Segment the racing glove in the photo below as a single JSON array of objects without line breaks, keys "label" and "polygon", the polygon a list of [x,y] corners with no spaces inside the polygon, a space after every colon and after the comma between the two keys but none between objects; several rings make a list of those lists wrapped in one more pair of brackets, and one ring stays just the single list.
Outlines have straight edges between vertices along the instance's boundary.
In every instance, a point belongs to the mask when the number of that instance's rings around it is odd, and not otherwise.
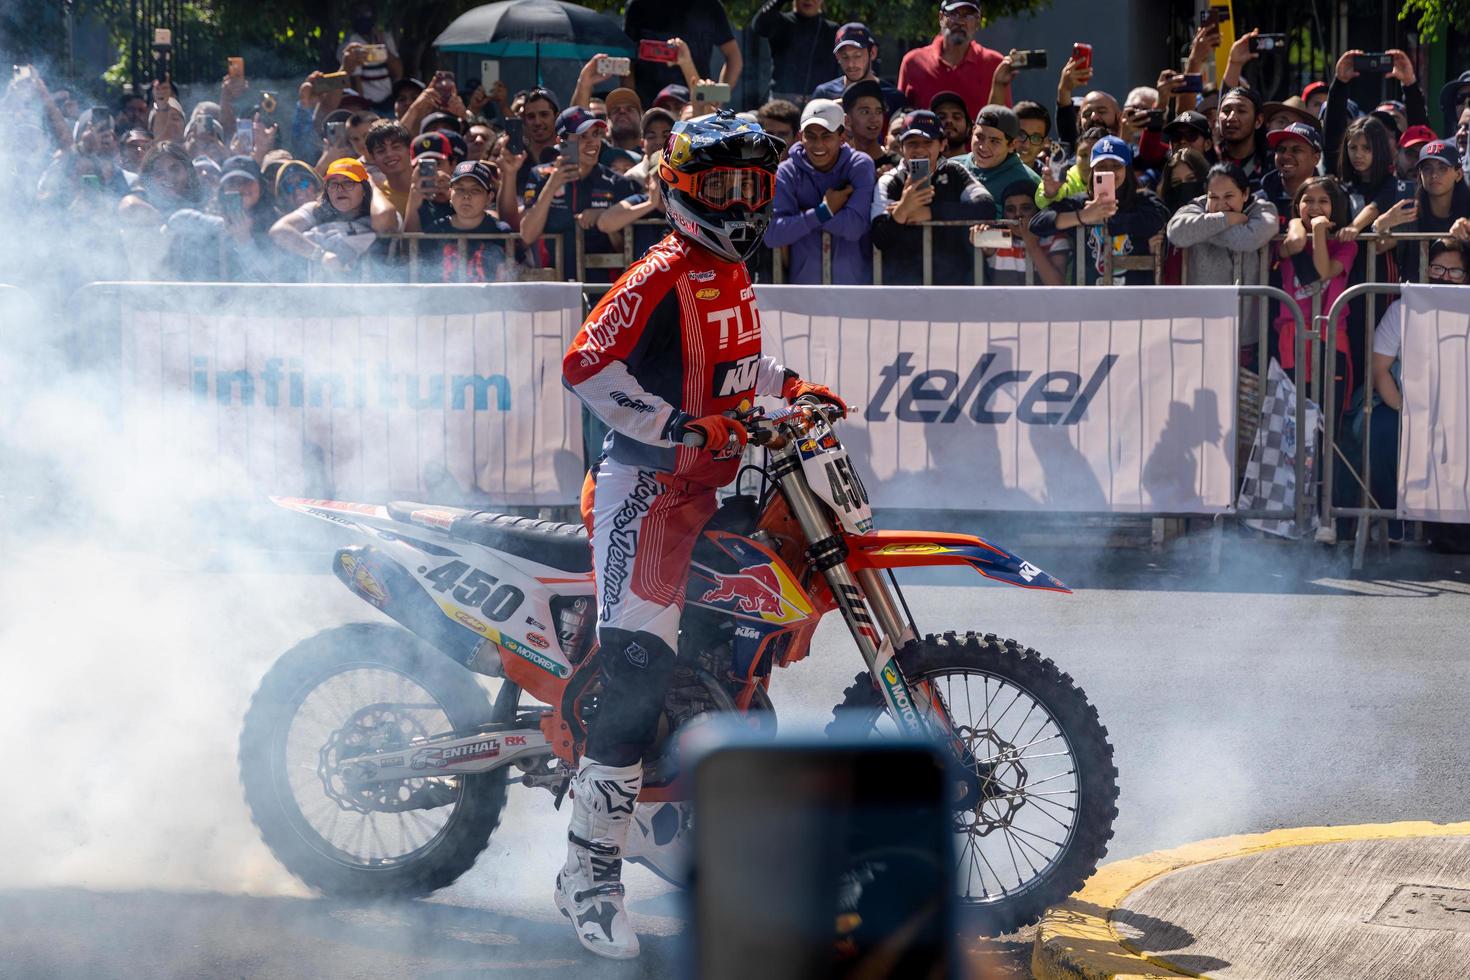
[{"label": "racing glove", "polygon": [[780,394],[791,404],[804,395],[811,395],[840,409],[845,416],[849,408],[843,400],[826,386],[804,380],[793,372],[788,371]]},{"label": "racing glove", "polygon": [[739,421],[722,415],[707,415],[684,422],[683,428],[686,433],[694,432],[700,434],[704,441],[703,448],[717,460],[738,458],[744,450],[748,440],[748,432]]}]

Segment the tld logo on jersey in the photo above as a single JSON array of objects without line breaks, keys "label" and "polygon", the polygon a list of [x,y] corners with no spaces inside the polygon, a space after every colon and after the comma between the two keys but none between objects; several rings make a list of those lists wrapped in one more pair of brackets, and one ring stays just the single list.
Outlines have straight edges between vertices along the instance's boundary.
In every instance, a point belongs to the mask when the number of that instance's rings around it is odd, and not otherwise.
[{"label": "tld logo on jersey", "polygon": [[[722,350],[733,344],[737,346],[760,341],[760,321],[752,309],[752,320],[747,324],[743,317],[747,309],[744,305],[706,313],[706,322],[713,324],[718,323],[720,331],[719,346]],[[747,298],[742,293],[742,301]]]},{"label": "tld logo on jersey", "polygon": [[755,386],[759,367],[760,354],[752,354],[734,361],[721,362],[716,365],[713,372],[713,395],[717,398],[727,397],[752,390]]}]

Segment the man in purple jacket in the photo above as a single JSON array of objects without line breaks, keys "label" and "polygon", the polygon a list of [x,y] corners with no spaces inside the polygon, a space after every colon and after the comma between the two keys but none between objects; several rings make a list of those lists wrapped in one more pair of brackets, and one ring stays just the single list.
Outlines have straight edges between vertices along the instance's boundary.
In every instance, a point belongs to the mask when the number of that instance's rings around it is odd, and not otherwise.
[{"label": "man in purple jacket", "polygon": [[789,267],[785,282],[816,285],[823,282],[823,234],[831,235],[831,282],[835,284],[871,284],[872,262],[869,234],[869,213],[876,180],[873,159],[845,144],[845,114],[841,104],[825,98],[807,102],[800,120],[799,143],[791,148],[789,155],[778,167],[772,220],[765,235],[765,244],[772,248],[790,246]]}]

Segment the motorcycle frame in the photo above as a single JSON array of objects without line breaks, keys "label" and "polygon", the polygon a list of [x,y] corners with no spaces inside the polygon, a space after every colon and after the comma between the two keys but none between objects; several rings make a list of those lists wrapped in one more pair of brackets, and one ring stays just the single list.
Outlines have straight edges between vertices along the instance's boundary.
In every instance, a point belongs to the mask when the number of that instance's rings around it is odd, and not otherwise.
[{"label": "motorcycle frame", "polygon": [[[896,653],[918,637],[892,569],[946,565],[968,567],[993,580],[1025,588],[1068,593],[1066,586],[1037,567],[1002,548],[973,535],[924,531],[872,531],[857,534],[843,528],[806,480],[796,446],[813,419],[810,408],[778,413],[767,427],[765,474],[770,479],[759,500],[757,527],[750,537],[706,528],[703,535],[735,537],[766,554],[774,566],[803,590],[810,609],[788,624],[766,633],[744,676],[724,678],[739,684],[729,705],[740,713],[767,706],[771,667],[788,667],[810,654],[810,642],[821,617],[835,609],[840,613],[889,711],[903,733],[955,743],[943,698],[925,681],[912,685],[904,676]],[[380,781],[474,774],[553,755],[574,767],[585,740],[577,708],[597,674],[595,647],[584,639],[585,654],[570,667],[569,676],[556,676],[534,662],[531,651],[481,624],[475,631],[420,587],[421,594],[388,605],[356,575],[343,573],[343,550],[336,560],[338,575],[350,589],[473,670],[476,662],[461,630],[499,647],[503,679],[552,707],[542,711],[539,727],[481,726],[472,733],[447,732],[407,748],[355,756],[338,767],[345,780]],[[386,541],[413,542],[384,508],[343,502],[273,498],[281,506],[359,529]],[[426,509],[412,513],[409,524],[462,548],[466,544],[447,534],[446,509]],[[538,584],[570,587],[565,596],[592,594],[592,574],[536,575]],[[677,781],[663,785],[645,785],[639,799],[646,802],[684,799]],[[386,559],[412,579],[401,557],[365,549]],[[769,654],[780,641],[786,645],[779,659]],[[426,600],[448,619],[427,614]],[[718,686],[719,680],[705,675],[696,679]],[[428,764],[436,751],[441,765]]]}]

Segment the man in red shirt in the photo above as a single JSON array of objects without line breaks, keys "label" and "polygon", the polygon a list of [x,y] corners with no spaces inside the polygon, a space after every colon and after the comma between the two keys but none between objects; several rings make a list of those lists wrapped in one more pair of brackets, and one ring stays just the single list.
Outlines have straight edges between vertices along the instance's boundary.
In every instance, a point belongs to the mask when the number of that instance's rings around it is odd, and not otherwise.
[{"label": "man in red shirt", "polygon": [[[956,92],[964,99],[970,118],[974,118],[985,105],[989,104],[993,76],[1003,57],[1000,52],[986,48],[975,39],[980,23],[978,0],[942,0],[940,10],[940,33],[929,46],[909,51],[902,60],[897,85],[910,105],[925,107],[941,92]],[[1005,86],[1004,102],[1009,106],[1012,100],[1010,88]]]}]

